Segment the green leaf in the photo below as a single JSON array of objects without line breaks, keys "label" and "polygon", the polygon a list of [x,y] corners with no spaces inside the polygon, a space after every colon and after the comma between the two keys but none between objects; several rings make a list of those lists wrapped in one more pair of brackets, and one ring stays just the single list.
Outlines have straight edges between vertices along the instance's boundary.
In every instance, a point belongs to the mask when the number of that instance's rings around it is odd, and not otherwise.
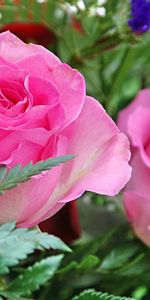
[{"label": "green leaf", "polygon": [[97,265],[99,264],[100,260],[97,256],[93,255],[87,255],[89,256],[85,257],[77,267],[78,270],[84,271],[84,270],[86,271],[93,268]]},{"label": "green leaf", "polygon": [[139,286],[136,290],[135,289],[133,293],[132,293],[134,298],[137,300],[142,300],[148,293],[148,287],[144,286]]},{"label": "green leaf", "polygon": [[110,295],[106,293],[96,292],[95,290],[91,289],[90,290],[86,290],[82,292],[79,296],[75,296],[72,300],[129,300],[133,298],[131,298],[122,297]]},{"label": "green leaf", "polygon": [[116,73],[116,76],[113,81],[111,89],[109,95],[109,99],[107,109],[108,113],[112,116],[117,112],[117,107],[118,103],[120,100],[120,98],[116,97],[120,92],[120,88],[122,85],[122,84],[126,79],[127,75],[130,71],[130,67],[134,61],[136,59],[139,52],[139,48],[135,48],[129,47],[131,48],[127,48],[125,53],[124,58],[121,63]]},{"label": "green leaf", "polygon": [[76,270],[78,265],[77,262],[73,261],[72,261],[66,265],[64,265],[66,266],[60,269],[58,269],[60,270],[56,273],[59,274],[63,275],[73,270],[74,272]]},{"label": "green leaf", "polygon": [[58,255],[56,256],[52,256],[35,263],[32,267],[28,267],[25,271],[14,280],[7,289],[7,292],[11,293],[15,293],[24,296],[29,295],[34,291],[36,290],[42,285],[52,278],[52,277],[58,268],[63,258],[63,255]]},{"label": "green leaf", "polygon": [[1,291],[0,289],[0,295],[1,295],[5,298],[0,298],[0,300],[8,299],[11,300],[34,300],[30,298],[31,299],[22,297],[19,296],[15,293],[4,292],[3,290]]},{"label": "green leaf", "polygon": [[128,244],[124,245],[112,250],[105,258],[102,263],[100,269],[107,270],[115,269],[120,267],[125,264],[125,263],[129,261],[129,260],[139,249],[139,245],[133,244]]},{"label": "green leaf", "polygon": [[3,194],[4,191],[16,187],[19,183],[24,182],[30,180],[32,176],[39,174],[44,171],[49,170],[53,167],[57,166],[62,163],[66,162],[71,159],[75,157],[76,156],[70,155],[66,156],[60,156],[55,158],[51,158],[43,161],[37,162],[37,163],[33,165],[32,162],[31,162],[24,167],[22,168],[21,169],[20,165],[17,165],[11,169],[6,172],[5,173],[4,166],[1,166],[0,169],[0,174],[1,178],[0,183],[0,194]]},{"label": "green leaf", "polygon": [[5,165],[1,165],[0,170],[0,180],[3,180],[4,176],[5,177],[7,170]]},{"label": "green leaf", "polygon": [[48,235],[47,233],[41,233],[39,230],[35,229],[15,228],[15,224],[13,223],[11,224],[6,224],[1,226],[0,229],[0,275],[5,274],[9,272],[9,267],[17,265],[20,261],[26,258],[29,254],[33,253],[35,249],[43,250],[44,249],[50,249],[50,248],[69,252],[71,251],[69,247],[63,242],[58,238],[52,235]]}]

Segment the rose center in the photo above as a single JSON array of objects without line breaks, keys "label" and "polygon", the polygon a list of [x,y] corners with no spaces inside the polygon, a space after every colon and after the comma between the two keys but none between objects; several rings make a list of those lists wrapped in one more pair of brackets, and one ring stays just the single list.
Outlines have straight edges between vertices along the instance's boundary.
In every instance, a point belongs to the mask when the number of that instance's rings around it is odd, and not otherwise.
[{"label": "rose center", "polygon": [[[9,107],[11,107],[21,100],[21,98],[16,91],[9,89],[3,89],[2,87],[1,92],[3,96],[3,105],[5,102],[9,103]],[[2,102],[1,103],[2,105]]]}]

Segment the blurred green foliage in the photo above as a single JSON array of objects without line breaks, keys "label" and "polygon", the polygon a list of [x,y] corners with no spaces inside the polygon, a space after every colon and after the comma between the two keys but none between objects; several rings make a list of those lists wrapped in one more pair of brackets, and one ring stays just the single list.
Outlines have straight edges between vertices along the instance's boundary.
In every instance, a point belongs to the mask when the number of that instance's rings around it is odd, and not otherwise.
[{"label": "blurred green foliage", "polygon": [[[129,1],[108,0],[105,6],[106,10],[106,17],[89,16],[89,9],[97,0],[85,0],[86,11],[78,11],[76,15],[69,15],[63,8],[66,1],[50,0],[39,4],[36,0],[5,0],[0,3],[0,25],[2,29],[5,24],[13,22],[20,22],[43,23],[55,34],[56,38],[53,44],[49,46],[60,58],[64,62],[79,70],[85,76],[87,87],[87,93],[98,99],[103,105],[111,116],[116,120],[118,112],[131,102],[141,88],[150,87],[150,53],[149,49],[150,43],[150,32],[143,35],[134,35],[127,26],[127,20],[130,14]],[[124,221],[119,202],[120,198],[111,199],[87,193],[86,197],[91,206],[85,205],[79,209],[84,230],[83,237],[73,247],[73,253],[66,254],[59,269],[56,261],[52,279],[49,274],[46,261],[46,269],[42,263],[37,268],[45,275],[45,283],[39,275],[37,282],[33,282],[33,286],[40,286],[39,282],[45,284],[43,288],[33,294],[33,299],[44,300],[68,300],[86,289],[93,288],[98,291],[108,292],[117,295],[132,296],[138,300],[144,299],[150,293],[150,253],[148,248],[135,239],[129,227]],[[35,264],[38,255],[33,255],[28,258],[17,268],[12,265],[10,275],[3,276],[0,281],[1,294],[4,299],[24,299],[17,296],[11,296],[11,287],[22,285],[22,279],[18,279],[17,284],[11,282],[16,280],[16,275],[20,276],[25,268],[29,268],[35,277],[34,270],[28,266]],[[46,258],[52,252],[39,254],[38,260]],[[77,1],[67,1],[72,5]],[[28,272],[23,278],[27,278],[28,284]],[[84,218],[86,213],[86,221]]]},{"label": "blurred green foliage", "polygon": [[75,15],[70,15],[64,10],[63,5],[67,2],[72,3],[76,3],[77,1],[50,0],[40,3],[38,1],[26,0],[15,1],[11,0],[5,0],[0,6],[1,17],[0,22],[1,27],[5,24],[12,22],[21,22],[42,23],[49,27],[54,32],[57,37],[55,43],[52,47],[55,52],[64,62],[68,63],[79,70],[85,77],[87,85],[87,92],[98,99],[104,106],[112,117],[116,118],[118,111],[129,103],[137,93],[139,89],[146,87],[150,85],[149,72],[150,67],[149,62],[150,55],[149,50],[150,37],[148,33],[141,36],[134,35],[127,26],[127,20],[129,17],[130,13],[128,0],[120,1],[113,0],[107,1],[105,6],[106,10],[106,17],[89,16],[89,7],[98,1],[94,0],[85,0],[86,10],[80,11]]}]

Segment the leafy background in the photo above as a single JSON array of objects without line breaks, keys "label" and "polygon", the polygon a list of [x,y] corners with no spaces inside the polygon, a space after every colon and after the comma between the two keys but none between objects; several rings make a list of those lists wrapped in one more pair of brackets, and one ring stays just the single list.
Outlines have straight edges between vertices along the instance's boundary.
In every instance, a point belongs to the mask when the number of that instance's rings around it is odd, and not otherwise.
[{"label": "leafy background", "polygon": [[[37,230],[15,229],[15,224],[3,225],[0,230],[0,299],[20,300],[27,299],[50,300],[119,300],[121,296],[133,297],[138,300],[150,298],[150,253],[148,248],[135,238],[124,217],[121,204],[121,194],[116,198],[110,198],[86,193],[78,203],[82,232],[81,239],[72,245],[72,252],[58,238],[42,234]],[[99,100],[111,116],[116,120],[118,111],[127,105],[135,96],[140,88],[150,87],[150,50],[150,34],[134,35],[127,26],[127,20],[130,14],[129,0],[108,0],[105,6],[107,12],[105,17],[89,16],[88,10],[96,1],[85,0],[86,11],[80,11],[74,16],[68,15],[63,8],[66,1],[48,0],[43,4],[33,0],[6,0],[0,2],[0,27],[12,22],[27,22],[44,24],[55,34],[55,41],[48,47],[65,62],[76,68],[85,76],[87,85],[87,92]],[[34,174],[31,165],[21,171],[18,166],[11,174],[7,174],[4,168],[0,168],[0,192],[18,183],[17,178],[26,174],[27,179]],[[52,167],[51,162],[47,162],[45,167],[44,162],[36,172]],[[117,296],[109,296],[105,293],[113,294]],[[67,1],[72,4],[77,1]]]}]

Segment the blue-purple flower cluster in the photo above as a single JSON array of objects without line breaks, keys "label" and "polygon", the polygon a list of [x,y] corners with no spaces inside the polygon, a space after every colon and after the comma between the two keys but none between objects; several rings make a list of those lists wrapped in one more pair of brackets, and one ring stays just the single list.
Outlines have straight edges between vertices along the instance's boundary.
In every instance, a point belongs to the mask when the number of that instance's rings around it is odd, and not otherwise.
[{"label": "blue-purple flower cluster", "polygon": [[131,12],[132,18],[128,20],[128,24],[131,28],[133,32],[138,33],[143,33],[149,30],[150,28],[150,1],[146,0],[131,0]]}]

